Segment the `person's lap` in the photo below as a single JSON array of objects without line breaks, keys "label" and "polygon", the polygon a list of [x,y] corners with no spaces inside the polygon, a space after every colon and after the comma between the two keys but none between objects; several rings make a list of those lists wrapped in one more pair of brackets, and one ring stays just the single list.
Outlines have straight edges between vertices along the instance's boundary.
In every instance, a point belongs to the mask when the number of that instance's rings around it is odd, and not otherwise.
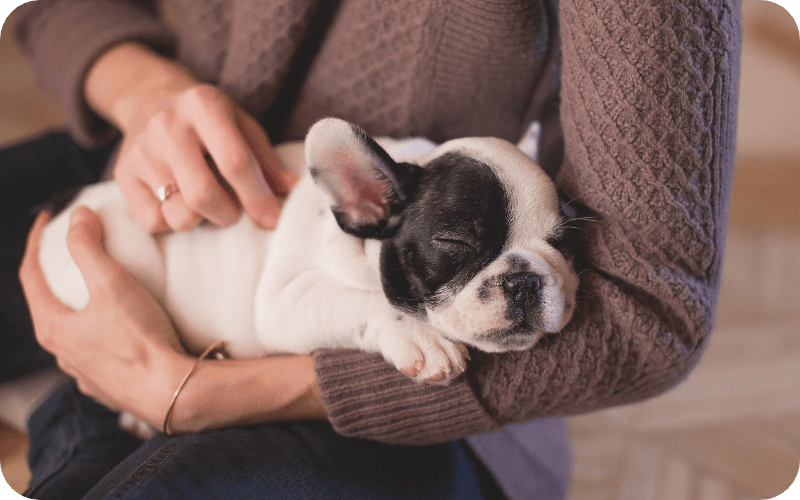
[{"label": "person's lap", "polygon": [[306,422],[249,426],[171,437],[160,434],[141,444],[116,426],[116,415],[79,394],[72,382],[56,391],[30,419],[32,483],[26,496],[41,499],[89,499],[248,498],[449,499],[483,499],[477,479],[477,465],[462,442],[417,447],[389,445],[338,436],[327,422]]}]

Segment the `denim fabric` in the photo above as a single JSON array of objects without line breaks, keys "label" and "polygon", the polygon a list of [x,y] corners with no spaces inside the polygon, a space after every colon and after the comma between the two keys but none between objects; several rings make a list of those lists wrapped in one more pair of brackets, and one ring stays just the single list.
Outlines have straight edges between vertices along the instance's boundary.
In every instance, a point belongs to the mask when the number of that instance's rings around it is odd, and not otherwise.
[{"label": "denim fabric", "polygon": [[79,393],[74,383],[70,382],[59,388],[34,413],[28,421],[30,444],[28,459],[32,477],[26,496],[30,498],[67,500],[81,498],[117,464],[141,445],[141,441],[119,429],[116,415]]},{"label": "denim fabric", "polygon": [[141,444],[116,426],[116,415],[79,394],[74,384],[70,383],[57,390],[33,415],[29,424],[31,439],[30,463],[33,479],[27,496],[42,500],[99,499],[258,499],[262,498],[289,499],[483,499],[476,472],[480,467],[461,442],[422,447],[391,446],[337,435],[327,422],[311,422],[249,426],[171,437],[160,434]]}]

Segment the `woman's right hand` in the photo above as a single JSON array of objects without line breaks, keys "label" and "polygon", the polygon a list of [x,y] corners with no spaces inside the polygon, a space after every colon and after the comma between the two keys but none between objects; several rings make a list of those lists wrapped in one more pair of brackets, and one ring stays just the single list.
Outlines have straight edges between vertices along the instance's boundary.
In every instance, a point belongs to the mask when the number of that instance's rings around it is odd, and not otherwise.
[{"label": "woman's right hand", "polygon": [[[281,208],[276,196],[286,196],[298,177],[282,166],[264,130],[255,119],[214,86],[198,82],[187,70],[173,61],[161,57],[140,44],[132,42],[115,46],[100,57],[90,70],[86,82],[86,97],[93,108],[121,129],[123,138],[114,174],[133,216],[146,231],[187,230],[206,220],[218,226],[226,226],[238,221],[241,209],[263,228],[274,228]],[[163,186],[177,188],[163,201],[159,200],[157,192]],[[206,160],[206,154],[213,160],[213,167]]]}]

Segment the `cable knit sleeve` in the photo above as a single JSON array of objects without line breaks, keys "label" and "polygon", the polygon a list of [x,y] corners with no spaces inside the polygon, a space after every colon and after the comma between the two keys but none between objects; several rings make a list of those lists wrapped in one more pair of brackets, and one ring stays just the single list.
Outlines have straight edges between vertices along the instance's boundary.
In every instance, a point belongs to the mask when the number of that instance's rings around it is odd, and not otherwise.
[{"label": "cable knit sleeve", "polygon": [[15,35],[23,50],[31,61],[40,83],[45,89],[54,93],[64,107],[68,117],[68,125],[75,139],[85,147],[99,146],[114,136],[115,131],[88,107],[84,97],[83,85],[86,74],[93,61],[103,52],[113,45],[128,40],[136,40],[146,43],[160,51],[169,51],[174,43],[170,30],[158,20],[154,1],[90,0],[38,0],[20,6],[13,14]]},{"label": "cable knit sleeve", "polygon": [[738,0],[634,1],[560,0],[562,70],[561,115],[566,155],[558,180],[559,190],[597,220],[580,224],[585,233],[579,310],[565,330],[528,351],[497,354],[475,353],[466,374],[446,388],[415,385],[377,357],[349,351],[324,351],[316,354],[318,378],[330,420],[341,434],[394,443],[419,444],[450,440],[505,424],[537,417],[574,414],[642,400],[665,391],[681,381],[696,364],[707,343],[712,327],[720,280],[721,262],[733,169],[741,35]]}]

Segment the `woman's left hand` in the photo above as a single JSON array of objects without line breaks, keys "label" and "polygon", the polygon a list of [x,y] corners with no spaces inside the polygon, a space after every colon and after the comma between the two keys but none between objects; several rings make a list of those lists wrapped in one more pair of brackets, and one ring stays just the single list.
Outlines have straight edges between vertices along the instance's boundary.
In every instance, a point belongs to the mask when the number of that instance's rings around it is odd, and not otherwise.
[{"label": "woman's left hand", "polygon": [[[186,354],[167,314],[150,293],[125,269],[105,252],[103,245],[103,231],[100,219],[91,210],[80,208],[73,213],[67,244],[87,284],[90,300],[83,310],[75,311],[60,302],[50,289],[39,264],[39,239],[50,217],[42,215],[36,221],[30,233],[19,275],[26,296],[38,342],[55,356],[60,368],[74,378],[82,392],[113,409],[124,409],[157,428],[161,428],[174,392],[183,378],[193,367],[196,359]],[[313,356],[273,356],[265,358],[201,362],[181,391],[170,421],[170,428],[174,433],[199,431],[242,424],[327,418],[316,382]]]},{"label": "woman's left hand", "polygon": [[43,348],[54,355],[60,368],[75,379],[82,392],[113,409],[125,409],[154,426],[159,427],[169,404],[172,392],[194,361],[185,354],[169,317],[146,289],[104,251],[102,226],[98,217],[88,209],[80,208],[73,214],[67,243],[72,256],[80,269],[88,286],[90,299],[84,310],[76,311],[63,304],[52,293],[39,265],[39,239],[50,216],[39,215],[29,235],[28,243],[19,273],[38,341]]}]

